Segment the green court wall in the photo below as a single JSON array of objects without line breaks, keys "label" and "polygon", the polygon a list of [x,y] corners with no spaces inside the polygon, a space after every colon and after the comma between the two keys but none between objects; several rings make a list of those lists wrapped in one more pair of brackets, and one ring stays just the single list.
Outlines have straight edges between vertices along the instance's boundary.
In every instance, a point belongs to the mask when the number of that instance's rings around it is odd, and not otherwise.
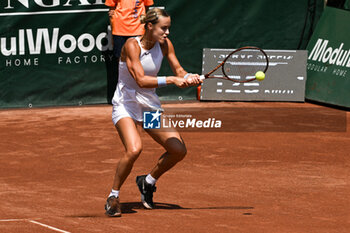
[{"label": "green court wall", "polygon": [[350,28],[349,24],[350,20],[350,11],[327,7],[321,17],[307,47],[309,54],[307,68],[307,74],[306,91],[305,95],[306,99],[314,101],[343,107],[350,108],[350,39],[349,34]]},{"label": "green court wall", "polygon": [[[110,103],[113,95],[117,79],[116,61],[112,57],[108,16],[102,0],[79,0],[75,1],[61,0],[40,1],[22,0],[11,0],[0,2],[0,108],[53,106]],[[316,24],[323,10],[323,0],[232,0],[228,1],[190,0],[179,0],[173,1],[155,0],[155,6],[164,6],[173,19],[170,34],[178,59],[185,70],[194,73],[202,73],[202,48],[235,48],[248,45],[256,46],[266,49],[305,49]],[[190,100],[196,98],[196,88],[179,89],[173,85],[156,90],[162,100]],[[165,58],[159,75],[172,75],[171,70]]]}]

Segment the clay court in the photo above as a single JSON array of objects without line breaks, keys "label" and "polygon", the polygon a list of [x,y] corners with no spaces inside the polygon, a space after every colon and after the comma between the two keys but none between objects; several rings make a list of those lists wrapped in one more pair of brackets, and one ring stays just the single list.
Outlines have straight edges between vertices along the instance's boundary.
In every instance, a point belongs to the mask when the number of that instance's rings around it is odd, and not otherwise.
[{"label": "clay court", "polygon": [[[148,172],[164,150],[143,131],[143,151],[121,191],[123,217],[119,218],[109,218],[104,215],[104,205],[112,184],[116,164],[124,149],[111,120],[111,105],[96,106],[0,110],[0,160],[0,232],[173,232],[247,232],[336,233],[349,232],[350,226],[350,181],[350,138],[349,127],[350,113],[342,110],[335,110],[345,119],[343,129],[306,130],[302,132],[287,131],[282,128],[271,130],[240,130],[228,132],[182,132],[188,151],[186,158],[159,180],[154,198],[156,208],[152,211],[143,209],[135,182],[135,177]],[[172,107],[218,109],[222,108],[241,109],[249,108],[251,115],[258,114],[260,108],[276,109],[283,108],[326,110],[330,108],[309,103],[242,103],[238,102],[222,103],[182,103],[164,103],[165,110]],[[244,118],[253,116],[240,116],[232,114],[232,121],[244,122]],[[270,119],[267,115],[262,124],[269,125]],[[316,129],[320,126],[315,122],[312,129]],[[306,118],[299,121],[311,121]]]}]

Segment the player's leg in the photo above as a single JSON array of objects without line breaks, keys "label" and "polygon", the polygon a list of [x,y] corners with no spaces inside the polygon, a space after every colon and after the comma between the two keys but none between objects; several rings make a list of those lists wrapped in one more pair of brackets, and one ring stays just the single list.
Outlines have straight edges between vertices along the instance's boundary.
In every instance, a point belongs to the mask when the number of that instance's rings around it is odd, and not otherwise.
[{"label": "player's leg", "polygon": [[139,156],[142,150],[142,143],[139,130],[134,120],[128,117],[125,117],[118,121],[116,125],[116,128],[123,144],[125,149],[125,153],[119,161],[117,167],[114,181],[113,185],[113,189],[119,190],[127,177],[130,173],[134,163]]},{"label": "player's leg", "polygon": [[119,201],[119,191],[122,185],[130,173],[132,169],[134,163],[139,156],[142,150],[142,144],[140,136],[137,125],[134,120],[128,117],[126,117],[121,119],[117,122],[116,127],[122,142],[125,148],[125,152],[122,157],[118,162],[114,179],[112,190],[109,196],[105,207],[107,215],[112,216],[121,216],[121,211]]},{"label": "player's leg", "polygon": [[155,184],[158,178],[184,158],[187,152],[186,147],[179,133],[174,129],[168,131],[164,131],[154,130],[150,129],[145,131],[156,141],[165,148],[166,152],[160,157],[156,165],[148,175],[138,176],[136,180],[138,186],[141,193],[141,200],[143,204],[146,208],[151,209],[154,207],[153,200],[153,193],[156,189]]},{"label": "player's leg", "polygon": [[167,171],[173,167],[174,165],[183,160],[187,152],[185,144],[179,133],[174,129],[167,131],[151,130],[147,130],[147,133],[157,142],[164,147],[166,151],[159,159],[156,165],[152,170],[150,174],[153,178],[158,179]]}]

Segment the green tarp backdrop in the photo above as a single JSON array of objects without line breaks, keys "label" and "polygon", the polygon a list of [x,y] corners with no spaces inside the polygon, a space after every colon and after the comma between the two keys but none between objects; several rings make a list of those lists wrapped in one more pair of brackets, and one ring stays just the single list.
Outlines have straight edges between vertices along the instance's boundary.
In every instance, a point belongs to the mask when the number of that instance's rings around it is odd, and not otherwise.
[{"label": "green tarp backdrop", "polygon": [[[117,78],[116,62],[111,53],[112,46],[107,11],[103,0],[5,0],[0,2],[0,108],[95,104],[100,103],[109,103],[113,94]],[[202,48],[234,48],[249,45],[258,46],[267,49],[305,49],[311,34],[323,9],[323,0],[232,0],[228,1],[190,0],[179,0],[173,1],[155,0],[155,6],[164,6],[173,18],[170,36],[181,64],[187,71],[200,73],[202,64]],[[157,89],[158,93],[162,100],[187,99],[196,99],[196,88],[180,89],[173,86]],[[165,60],[159,75],[171,75],[170,69]]]},{"label": "green tarp backdrop", "polygon": [[350,35],[350,12],[348,11],[327,7],[323,14],[307,47],[309,52],[307,68],[307,72],[308,76],[306,86],[306,98],[311,100],[346,107],[350,107]]}]

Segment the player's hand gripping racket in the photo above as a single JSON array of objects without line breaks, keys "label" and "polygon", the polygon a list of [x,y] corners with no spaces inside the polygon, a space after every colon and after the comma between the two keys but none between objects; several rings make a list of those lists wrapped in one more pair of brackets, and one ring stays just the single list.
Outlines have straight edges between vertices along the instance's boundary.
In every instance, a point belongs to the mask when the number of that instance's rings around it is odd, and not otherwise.
[{"label": "player's hand gripping racket", "polygon": [[[203,80],[207,78],[219,78],[242,83],[257,80],[261,81],[265,78],[265,74],[268,68],[269,64],[268,57],[266,53],[261,49],[257,47],[247,46],[235,50],[228,55],[226,57],[221,63],[208,73],[200,76],[200,79]],[[222,71],[222,74],[212,74],[216,71],[221,67]]]}]

